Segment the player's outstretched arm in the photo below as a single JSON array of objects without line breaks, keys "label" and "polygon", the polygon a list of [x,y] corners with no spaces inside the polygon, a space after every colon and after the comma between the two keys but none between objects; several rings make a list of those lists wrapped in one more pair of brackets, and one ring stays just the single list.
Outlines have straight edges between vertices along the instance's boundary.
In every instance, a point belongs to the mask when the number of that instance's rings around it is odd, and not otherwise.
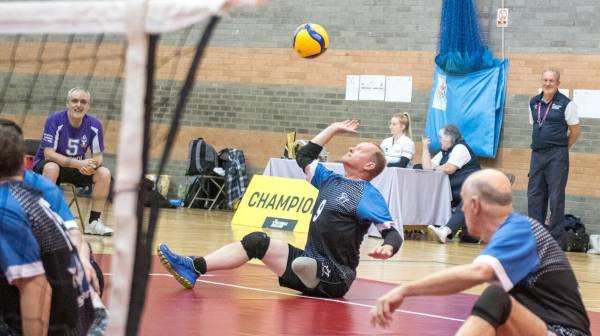
[{"label": "player's outstretched arm", "polygon": [[371,323],[385,328],[389,326],[392,320],[392,314],[402,303],[405,298],[411,296],[434,295],[447,295],[457,293],[485,282],[493,280],[495,273],[491,266],[481,263],[470,263],[472,264],[456,266],[430,275],[421,279],[413,281],[395,288],[378,299],[376,305],[371,311]]},{"label": "player's outstretched arm", "polygon": [[330,141],[336,134],[345,133],[355,133],[359,125],[359,120],[347,120],[342,122],[337,122],[330,125],[313,138],[309,143],[301,148],[296,155],[296,160],[298,164],[307,175],[307,168],[313,161],[317,159],[324,145]]}]

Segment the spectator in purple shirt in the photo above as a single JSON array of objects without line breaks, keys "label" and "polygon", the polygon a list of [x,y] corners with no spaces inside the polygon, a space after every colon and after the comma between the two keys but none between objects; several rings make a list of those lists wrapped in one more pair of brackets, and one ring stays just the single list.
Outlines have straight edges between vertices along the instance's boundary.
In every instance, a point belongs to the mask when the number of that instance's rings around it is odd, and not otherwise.
[{"label": "spectator in purple shirt", "polygon": [[[102,166],[104,146],[103,141],[103,130],[100,121],[87,114],[91,104],[91,96],[89,91],[77,87],[70,90],[67,95],[67,110],[56,112],[49,116],[45,123],[43,134],[34,162],[34,171],[59,184],[63,182],[71,183],[77,186],[92,186],[92,207],[88,224],[85,228],[85,233],[108,236],[112,234],[113,230],[102,223],[100,217],[109,193],[110,188],[111,174],[108,168]],[[89,149],[91,156],[86,158]]]}]

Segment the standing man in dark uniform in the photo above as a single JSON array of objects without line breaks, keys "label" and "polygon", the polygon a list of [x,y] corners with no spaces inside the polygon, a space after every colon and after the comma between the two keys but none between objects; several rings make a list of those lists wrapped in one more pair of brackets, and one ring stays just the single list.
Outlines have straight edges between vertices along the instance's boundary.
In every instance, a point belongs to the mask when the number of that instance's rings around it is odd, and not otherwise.
[{"label": "standing man in dark uniform", "polygon": [[370,143],[361,143],[351,148],[341,159],[345,172],[344,176],[334,173],[318,162],[317,158],[323,147],[334,135],[346,132],[355,133],[359,125],[358,121],[350,120],[332,124],[321,132],[297,153],[297,162],[306,174],[308,179],[319,191],[312,215],[305,250],[300,249],[280,240],[272,239],[263,232],[254,232],[247,235],[241,241],[229,244],[203,257],[192,258],[175,254],[164,243],[158,246],[158,255],[164,265],[185,288],[193,288],[198,277],[205,272],[239,267],[254,258],[259,259],[279,277],[279,285],[297,290],[307,295],[325,297],[342,297],[349,289],[356,276],[356,270],[360,257],[359,248],[370,225],[374,224],[384,238],[383,243],[368,254],[374,259],[387,259],[394,255],[402,245],[402,239],[391,219],[387,205],[381,194],[369,181],[376,177],[386,166],[385,156],[377,145]]},{"label": "standing man in dark uniform", "polygon": [[546,223],[547,211],[550,207],[550,218],[547,228],[555,239],[558,239],[564,230],[564,224],[565,190],[567,182],[569,169],[569,149],[577,140],[581,132],[581,128],[576,105],[569,98],[558,91],[560,83],[560,73],[554,69],[548,69],[543,72],[542,81],[542,92],[538,95],[532,97],[529,103],[530,117],[530,122],[533,126],[531,147],[532,151],[529,174],[528,191],[528,215],[541,223]]}]

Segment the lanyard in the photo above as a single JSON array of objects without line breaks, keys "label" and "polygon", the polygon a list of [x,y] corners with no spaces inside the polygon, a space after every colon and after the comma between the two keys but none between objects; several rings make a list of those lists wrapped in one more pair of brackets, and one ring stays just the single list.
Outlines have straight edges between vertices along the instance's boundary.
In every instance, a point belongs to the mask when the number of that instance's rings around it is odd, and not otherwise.
[{"label": "lanyard", "polygon": [[541,107],[542,103],[540,100],[537,105],[537,122],[539,127],[540,125],[540,128],[545,121],[549,112],[550,108],[553,104],[553,102],[551,101],[549,102],[545,112],[543,118],[541,118]]}]

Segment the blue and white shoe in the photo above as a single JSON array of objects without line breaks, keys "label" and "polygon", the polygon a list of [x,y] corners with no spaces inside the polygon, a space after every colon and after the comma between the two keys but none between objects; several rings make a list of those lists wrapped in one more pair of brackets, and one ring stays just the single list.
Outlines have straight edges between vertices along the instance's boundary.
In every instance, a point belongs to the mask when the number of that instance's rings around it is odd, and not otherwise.
[{"label": "blue and white shoe", "polygon": [[199,275],[195,270],[193,264],[193,259],[186,256],[181,256],[174,253],[168,248],[166,244],[161,243],[157,248],[158,257],[167,270],[172,274],[179,283],[188,289],[192,289],[194,286]]}]

